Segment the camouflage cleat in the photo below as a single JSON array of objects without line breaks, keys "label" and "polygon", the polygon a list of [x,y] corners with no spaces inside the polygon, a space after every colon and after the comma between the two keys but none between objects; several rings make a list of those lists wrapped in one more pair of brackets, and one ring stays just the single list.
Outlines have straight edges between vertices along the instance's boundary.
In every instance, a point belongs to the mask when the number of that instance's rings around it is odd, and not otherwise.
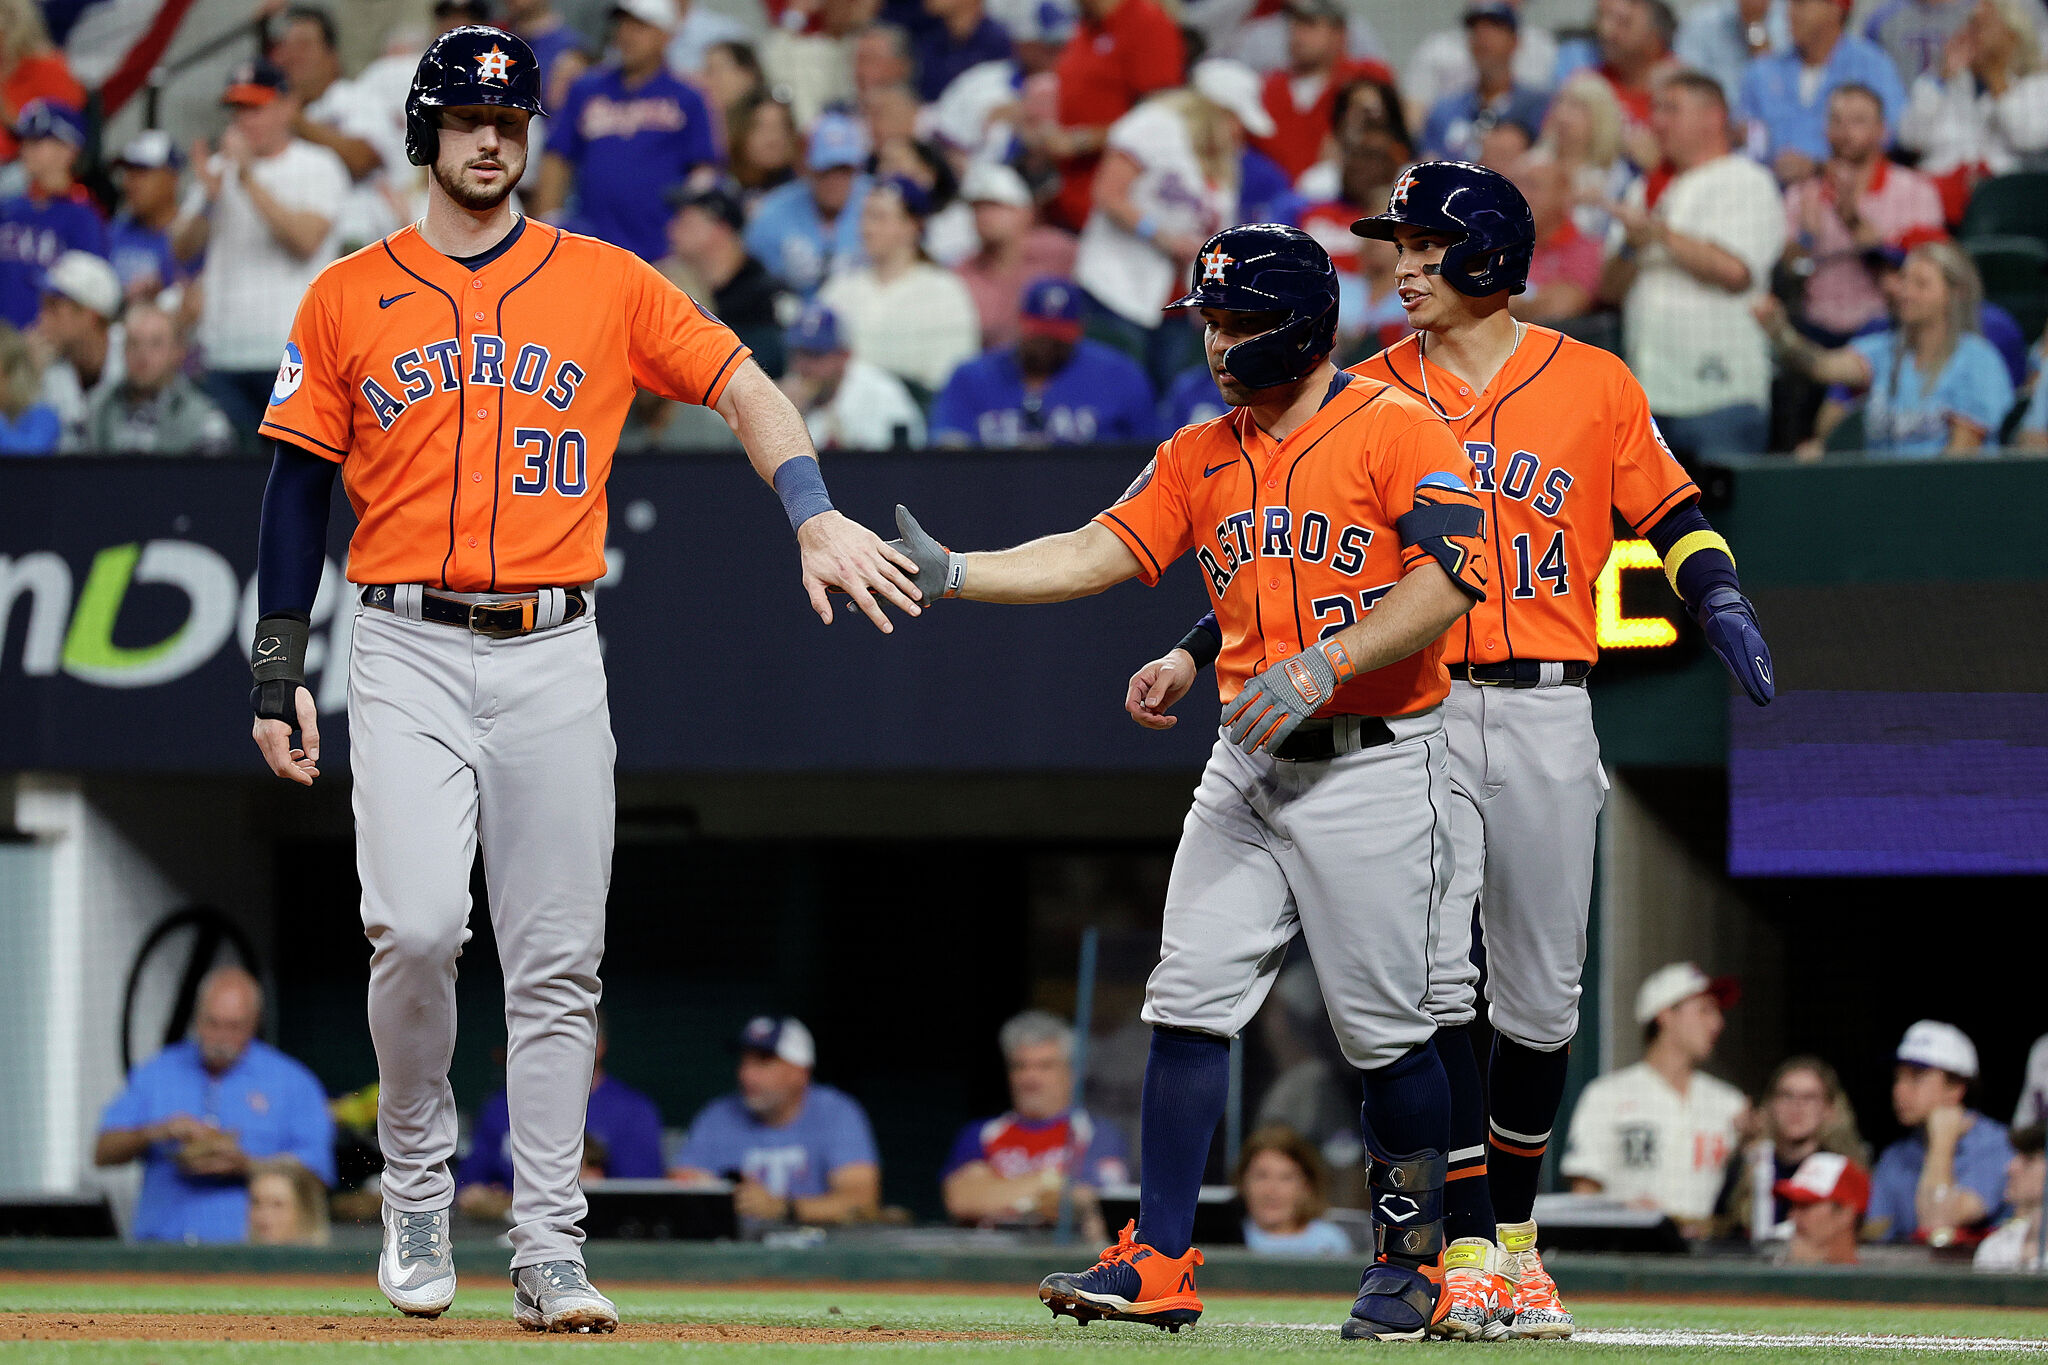
[{"label": "camouflage cleat", "polygon": [[1104,1250],[1098,1263],[1086,1272],[1050,1274],[1041,1284],[1039,1296],[1055,1317],[1069,1315],[1084,1325],[1096,1319],[1142,1323],[1175,1333],[1198,1320],[1203,1309],[1194,1283],[1194,1268],[1203,1263],[1203,1253],[1191,1247],[1182,1257],[1168,1257],[1148,1245],[1134,1241],[1135,1221],[1125,1224],[1116,1245]]},{"label": "camouflage cleat", "polygon": [[1501,1252],[1493,1243],[1483,1238],[1460,1238],[1447,1248],[1443,1259],[1446,1312],[1432,1329],[1432,1335],[1453,1340],[1501,1340],[1508,1335],[1513,1315],[1514,1285],[1499,1271]]},{"label": "camouflage cleat", "polygon": [[1575,1324],[1572,1314],[1563,1306],[1554,1281],[1544,1268],[1536,1246],[1536,1223],[1500,1224],[1501,1270],[1515,1282],[1512,1320],[1508,1334],[1515,1339],[1566,1339],[1573,1335]]}]

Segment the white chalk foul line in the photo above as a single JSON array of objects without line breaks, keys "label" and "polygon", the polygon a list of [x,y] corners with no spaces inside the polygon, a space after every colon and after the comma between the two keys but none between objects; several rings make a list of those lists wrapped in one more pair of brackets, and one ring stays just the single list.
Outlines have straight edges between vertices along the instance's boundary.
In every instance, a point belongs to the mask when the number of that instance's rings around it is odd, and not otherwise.
[{"label": "white chalk foul line", "polygon": [[[1813,1348],[1928,1353],[1954,1353],[2017,1352],[2048,1356],[2048,1340],[1914,1335],[1815,1333],[1758,1333],[1672,1329],[1580,1329],[1571,1340],[1584,1344],[1649,1348],[1703,1348],[1708,1347],[1764,1349]],[[1338,1324],[1255,1322],[1245,1326],[1321,1332],[1336,1331]]]}]

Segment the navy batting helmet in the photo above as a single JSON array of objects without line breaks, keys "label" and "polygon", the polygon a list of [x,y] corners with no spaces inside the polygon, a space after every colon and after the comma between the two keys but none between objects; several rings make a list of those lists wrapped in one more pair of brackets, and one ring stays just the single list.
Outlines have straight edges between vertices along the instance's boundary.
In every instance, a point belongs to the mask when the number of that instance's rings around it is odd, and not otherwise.
[{"label": "navy batting helmet", "polygon": [[537,115],[543,114],[539,64],[525,40],[497,28],[464,24],[436,38],[419,60],[405,107],[407,159],[414,165],[431,166],[439,150],[439,109],[491,104],[518,109]]},{"label": "navy batting helmet", "polygon": [[1236,311],[1286,313],[1285,322],[1253,338],[1229,347],[1222,364],[1231,376],[1248,388],[1259,389],[1297,381],[1312,373],[1333,348],[1337,326],[1338,278],[1328,253],[1312,237],[1297,228],[1276,224],[1254,224],[1227,228],[1211,237],[1195,259],[1190,292],[1168,304],[1167,309],[1214,308]]},{"label": "navy batting helmet", "polygon": [[1387,212],[1354,222],[1352,232],[1368,239],[1395,240],[1395,229],[1403,226],[1452,236],[1458,239],[1444,253],[1440,266],[1430,268],[1463,294],[1479,297],[1504,290],[1516,295],[1525,292],[1535,241],[1533,215],[1523,194],[1506,176],[1485,167],[1458,161],[1435,161],[1416,164],[1402,174],[1391,192]]}]

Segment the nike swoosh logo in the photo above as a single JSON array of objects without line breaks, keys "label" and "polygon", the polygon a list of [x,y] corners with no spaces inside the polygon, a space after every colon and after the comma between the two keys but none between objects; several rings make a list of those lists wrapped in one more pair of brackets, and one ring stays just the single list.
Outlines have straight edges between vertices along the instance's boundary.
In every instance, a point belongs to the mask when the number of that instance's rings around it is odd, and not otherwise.
[{"label": "nike swoosh logo", "polygon": [[1212,476],[1217,473],[1236,464],[1236,462],[1233,458],[1213,467],[1205,468],[1203,475],[1205,479]]},{"label": "nike swoosh logo", "polygon": [[380,309],[385,309],[405,298],[412,296],[416,291],[408,291],[394,296],[386,297],[380,295],[379,303]]}]

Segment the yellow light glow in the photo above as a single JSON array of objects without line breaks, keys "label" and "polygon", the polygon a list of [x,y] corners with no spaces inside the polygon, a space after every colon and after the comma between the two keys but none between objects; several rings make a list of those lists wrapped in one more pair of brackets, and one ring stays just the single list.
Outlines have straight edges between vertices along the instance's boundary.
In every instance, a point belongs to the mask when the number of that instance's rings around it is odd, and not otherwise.
[{"label": "yellow light glow", "polygon": [[1600,650],[1666,648],[1678,641],[1678,630],[1671,621],[1660,616],[1632,617],[1622,615],[1622,573],[1630,571],[1655,571],[1662,577],[1662,561],[1654,546],[1646,540],[1617,540],[1609,560],[1595,581],[1596,637]]}]

